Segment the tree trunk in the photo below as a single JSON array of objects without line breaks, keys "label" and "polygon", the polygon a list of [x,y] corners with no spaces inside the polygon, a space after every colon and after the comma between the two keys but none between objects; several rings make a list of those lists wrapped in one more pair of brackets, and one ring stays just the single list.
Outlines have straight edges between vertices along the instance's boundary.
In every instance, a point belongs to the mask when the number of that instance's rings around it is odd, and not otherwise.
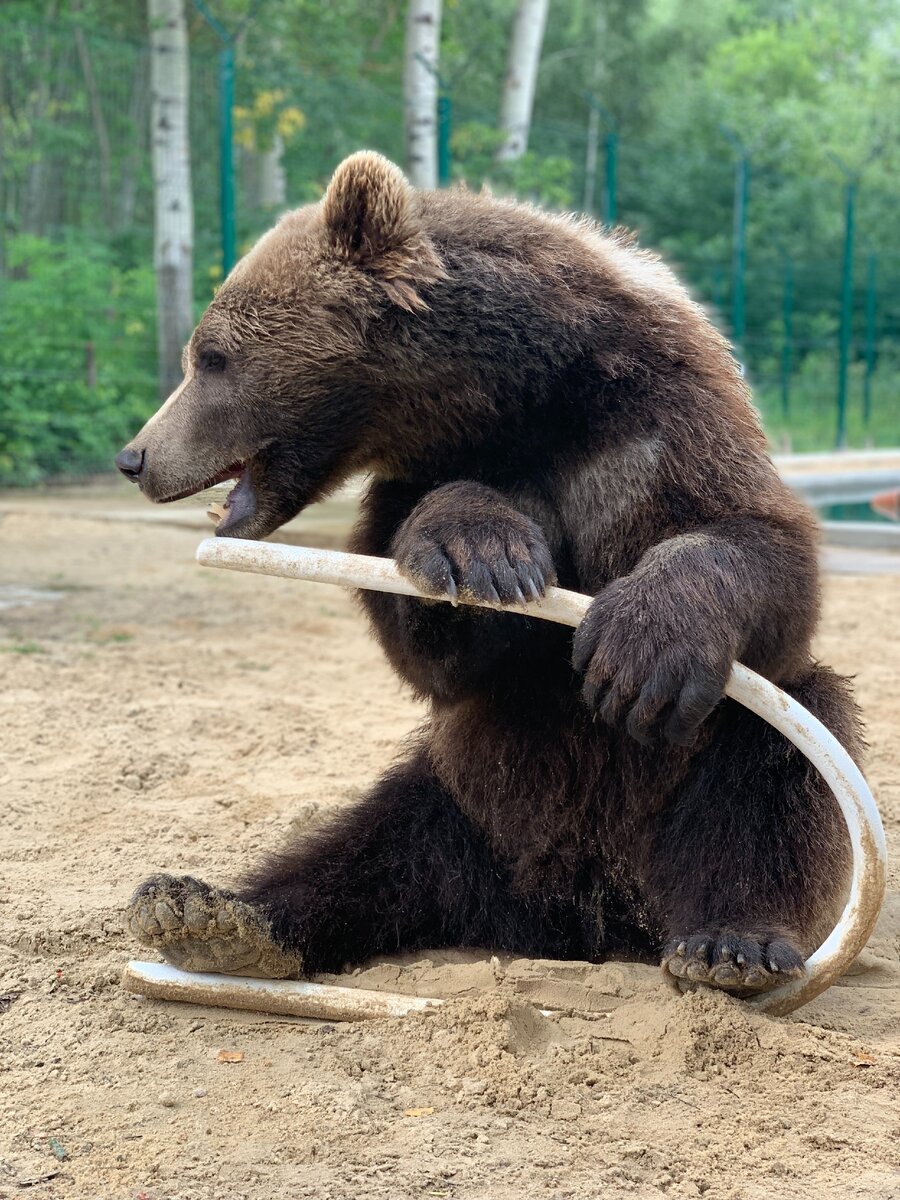
[{"label": "tree trunk", "polygon": [[[251,151],[253,179],[252,193],[255,207],[270,210],[285,209],[287,202],[287,182],[283,159],[285,147],[283,136],[276,130],[272,132],[271,145]],[[269,42],[269,52],[274,63],[284,61],[282,38],[276,37]],[[246,31],[241,31],[239,37],[243,40]]]},{"label": "tree trunk", "polygon": [[104,223],[108,230],[113,224],[111,150],[109,133],[103,109],[89,46],[83,28],[75,27],[74,38],[88,96],[99,160],[99,168],[98,172]]},{"label": "tree trunk", "polygon": [[183,0],[148,0],[151,47],[151,133],[155,212],[154,234],[157,301],[157,340],[160,395],[164,397],[176,388],[182,378],[181,351],[193,327],[192,284],[193,215],[188,124],[188,47]]},{"label": "tree trunk", "polygon": [[437,187],[437,120],[438,68],[441,16],[441,0],[409,0],[406,33],[404,85],[406,129],[406,163],[411,182],[417,187],[431,189]]},{"label": "tree trunk", "polygon": [[283,161],[284,143],[280,134],[274,133],[271,148],[256,152],[257,182],[257,199],[259,207],[267,210],[285,207],[287,194],[286,179]]},{"label": "tree trunk", "polygon": [[507,72],[501,105],[500,126],[505,138],[496,155],[497,162],[516,160],[521,157],[527,149],[537,76],[548,8],[548,0],[520,0],[512,32]]},{"label": "tree trunk", "polygon": [[600,115],[597,105],[597,96],[602,93],[606,73],[604,56],[606,28],[606,16],[603,6],[598,4],[594,17],[593,39],[594,45],[589,82],[590,86],[588,122],[586,145],[583,211],[590,215],[594,215],[598,158],[598,144],[600,129]]},{"label": "tree trunk", "polygon": [[45,233],[45,200],[48,193],[47,182],[48,154],[39,144],[37,131],[44,125],[51,98],[51,81],[53,52],[56,46],[56,39],[45,32],[40,68],[37,75],[38,83],[28,104],[31,135],[29,140],[30,162],[25,182],[22,211],[22,227],[25,231],[41,235]]},{"label": "tree trunk", "polygon": [[146,152],[146,123],[150,92],[148,80],[148,55],[143,46],[136,55],[131,95],[128,112],[128,127],[130,134],[130,146],[121,169],[115,225],[118,232],[130,229],[133,224],[137,199],[138,177],[142,159]]}]

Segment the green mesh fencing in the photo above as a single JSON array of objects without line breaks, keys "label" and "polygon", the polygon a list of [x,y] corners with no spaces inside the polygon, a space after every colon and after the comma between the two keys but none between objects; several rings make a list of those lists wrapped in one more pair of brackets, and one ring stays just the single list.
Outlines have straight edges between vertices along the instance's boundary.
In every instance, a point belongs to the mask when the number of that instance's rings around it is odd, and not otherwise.
[{"label": "green mesh fencing", "polygon": [[[442,165],[449,181],[483,184],[562,210],[590,209],[636,230],[643,244],[659,248],[730,335],[738,313],[744,329],[737,348],[774,445],[801,451],[835,445],[842,313],[846,343],[846,440],[850,445],[896,444],[900,436],[897,389],[900,372],[900,258],[884,240],[884,213],[897,204],[859,184],[851,288],[844,288],[844,182],[833,173],[812,180],[750,168],[742,263],[735,255],[735,155],[726,142],[714,159],[704,147],[638,141],[600,119],[590,124],[588,103],[568,121],[547,120],[536,110],[527,155],[516,163],[497,165],[497,114],[476,108],[461,93],[442,96]],[[152,178],[149,137],[149,54],[146,44],[113,39],[75,25],[39,27],[5,20],[0,12],[0,483],[23,483],[106,468],[111,454],[157,403]],[[233,153],[237,250],[244,251],[284,207],[316,199],[342,156],[366,146],[403,162],[403,103],[399,90],[363,77],[283,69],[274,80],[237,45]],[[190,124],[194,213],[194,299],[199,314],[222,276],[219,108],[221,77],[214,49],[192,50],[190,69]],[[275,148],[284,187],[264,178]]]}]

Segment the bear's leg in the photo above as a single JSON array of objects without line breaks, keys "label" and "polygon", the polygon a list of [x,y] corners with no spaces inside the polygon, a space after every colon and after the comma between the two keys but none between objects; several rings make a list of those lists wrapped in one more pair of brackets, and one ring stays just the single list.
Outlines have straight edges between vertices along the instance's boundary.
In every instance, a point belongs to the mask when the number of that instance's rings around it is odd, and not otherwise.
[{"label": "bear's leg", "polygon": [[[652,843],[649,891],[662,904],[670,933],[662,954],[662,967],[674,976],[738,991],[765,990],[802,973],[804,958],[826,937],[841,910],[849,880],[849,843],[837,803],[816,770],[781,734],[734,701],[725,700],[712,719],[712,740],[699,754],[690,776],[663,812]],[[819,666],[789,691],[828,726],[855,758],[861,743],[856,711],[846,681]]]},{"label": "bear's leg", "polygon": [[128,927],[139,942],[159,952],[172,964],[186,970],[272,978],[291,978],[300,975],[301,960],[275,943],[265,914],[238,899],[232,890],[215,888],[193,877],[156,874],[144,881],[132,896],[127,912]]},{"label": "bear's leg", "polygon": [[484,840],[437,781],[423,753],[390,771],[364,800],[292,850],[273,856],[238,891],[219,890],[190,877],[153,876],[138,888],[128,908],[128,925],[137,939],[185,969],[274,977],[290,977],[340,969],[376,954],[432,946],[477,946],[551,956],[572,956],[580,951],[581,926],[574,905],[534,901],[512,894],[505,871],[492,857]]}]

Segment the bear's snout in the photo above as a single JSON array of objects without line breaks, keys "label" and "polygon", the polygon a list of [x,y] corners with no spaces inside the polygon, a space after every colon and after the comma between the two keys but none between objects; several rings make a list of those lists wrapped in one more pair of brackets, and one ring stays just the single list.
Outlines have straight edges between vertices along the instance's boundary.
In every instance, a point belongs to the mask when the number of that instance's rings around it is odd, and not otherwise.
[{"label": "bear's snout", "polygon": [[115,462],[121,473],[134,483],[138,483],[144,466],[145,458],[145,452],[137,449],[132,446],[127,446],[116,455]]}]

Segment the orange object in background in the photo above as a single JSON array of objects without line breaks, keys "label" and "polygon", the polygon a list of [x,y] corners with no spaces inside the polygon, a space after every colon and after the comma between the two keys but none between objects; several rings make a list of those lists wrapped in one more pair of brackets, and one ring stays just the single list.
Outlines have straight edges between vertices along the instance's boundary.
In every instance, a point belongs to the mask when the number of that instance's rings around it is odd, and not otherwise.
[{"label": "orange object in background", "polygon": [[879,494],[872,499],[871,506],[874,511],[890,520],[900,521],[900,489]]}]

